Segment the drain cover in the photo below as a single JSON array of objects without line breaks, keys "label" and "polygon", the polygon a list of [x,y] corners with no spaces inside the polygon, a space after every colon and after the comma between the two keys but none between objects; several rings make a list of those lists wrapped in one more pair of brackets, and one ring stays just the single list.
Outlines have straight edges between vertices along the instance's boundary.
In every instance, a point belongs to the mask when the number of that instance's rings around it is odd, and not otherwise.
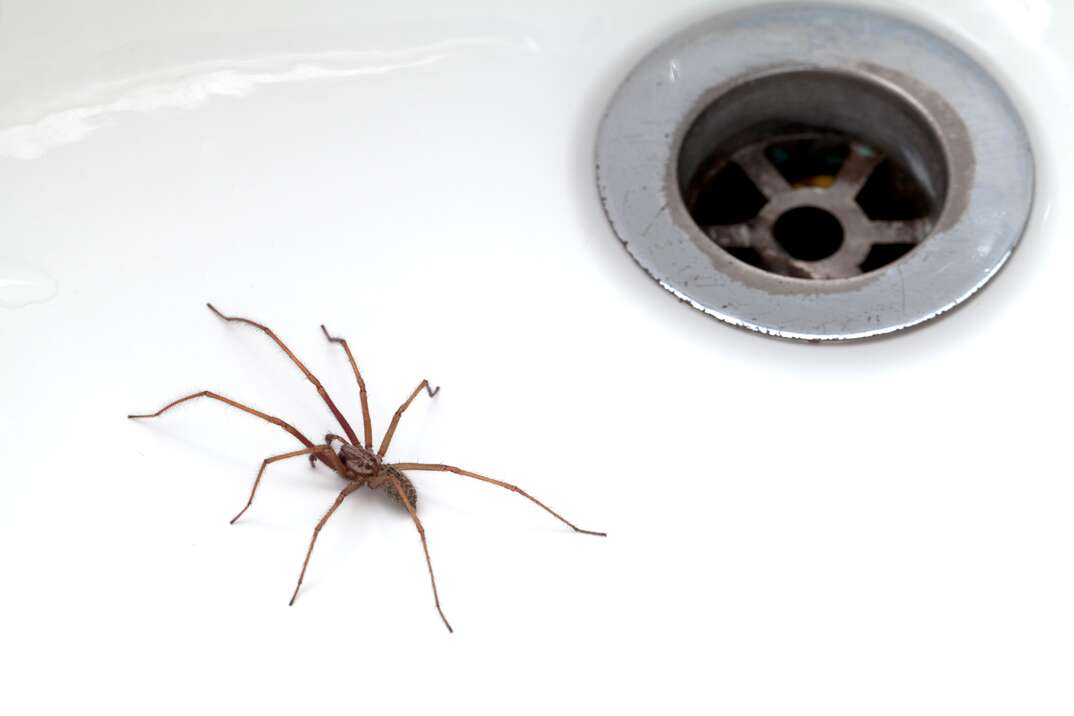
[{"label": "drain cover", "polygon": [[1005,263],[1025,230],[1032,204],[1034,165],[1026,132],[1009,99],[979,65],[955,47],[922,28],[880,13],[827,6],[780,6],[736,12],[714,18],[674,38],[645,58],[618,90],[601,125],[597,147],[597,172],[602,201],[614,229],[638,264],[668,290],[695,307],[727,322],[781,337],[820,340],[865,338],[916,325],[953,308],[987,283]]}]

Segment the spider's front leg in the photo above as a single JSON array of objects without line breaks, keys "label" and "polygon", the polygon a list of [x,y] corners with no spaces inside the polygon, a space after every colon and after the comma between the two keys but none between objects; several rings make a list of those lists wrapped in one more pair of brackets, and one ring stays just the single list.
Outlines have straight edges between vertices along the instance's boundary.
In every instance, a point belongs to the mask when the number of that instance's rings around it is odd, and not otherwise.
[{"label": "spider's front leg", "polygon": [[330,334],[323,323],[321,328],[327,340],[341,345],[353,370],[359,390],[359,395],[363,418],[364,444],[366,449],[372,449],[372,428],[366,386],[353,355],[346,340]]},{"label": "spider's front leg", "polygon": [[314,387],[324,402],[352,442],[357,442],[358,438],[345,418],[318,379],[273,331],[263,324],[241,317],[225,315],[210,303],[206,306],[218,317],[227,322],[235,322],[251,326],[259,330],[269,337],[288,357]]},{"label": "spider's front leg", "polygon": [[436,396],[440,390],[439,386],[434,389],[430,385],[427,379],[421,382],[414,390],[408,398],[397,410],[394,415],[389,427],[385,434],[377,453],[378,457],[383,458],[387,451],[401,417],[404,412],[423,389],[427,392],[429,397],[432,398]]}]

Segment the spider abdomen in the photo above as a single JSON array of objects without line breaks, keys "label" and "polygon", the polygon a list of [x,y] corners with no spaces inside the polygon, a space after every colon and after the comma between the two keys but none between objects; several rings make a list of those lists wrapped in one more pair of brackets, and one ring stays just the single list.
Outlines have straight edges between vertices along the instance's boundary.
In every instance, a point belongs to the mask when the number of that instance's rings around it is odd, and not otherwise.
[{"label": "spider abdomen", "polygon": [[383,473],[387,478],[379,488],[384,491],[390,496],[392,500],[405,509],[405,505],[399,495],[393,484],[392,477],[398,482],[411,507],[416,510],[418,497],[417,492],[415,487],[408,477],[399,471],[389,466],[385,465],[383,468]]}]

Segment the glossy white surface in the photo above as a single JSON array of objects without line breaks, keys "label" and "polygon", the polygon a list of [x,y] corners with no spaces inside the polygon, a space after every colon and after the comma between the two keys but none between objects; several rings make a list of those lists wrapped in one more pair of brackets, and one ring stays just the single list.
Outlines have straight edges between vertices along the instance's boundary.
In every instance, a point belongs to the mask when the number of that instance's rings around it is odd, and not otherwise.
[{"label": "glossy white surface", "polygon": [[[930,327],[894,339],[854,346],[790,345],[731,329],[677,304],[638,270],[607,228],[594,187],[591,147],[601,111],[621,76],[656,42],[731,2],[363,2],[153,3],[9,0],[0,5],[0,554],[0,669],[6,713],[108,712],[417,713],[1070,713],[1074,638],[1069,420],[1069,267],[1074,265],[1074,214],[1062,189],[1074,163],[1074,6],[1062,0],[930,0],[870,3],[921,21],[967,48],[1003,82],[1022,108],[1037,149],[1040,190],[1030,231],[1008,267],[979,298]],[[607,541],[572,535],[516,496],[450,476],[415,476],[451,635],[438,622],[414,528],[385,502],[356,494],[324,531],[302,596],[286,607],[312,525],[337,493],[337,479],[297,463],[271,468],[246,523],[230,527],[262,457],[294,448],[282,432],[215,405],[192,405],[153,424],[133,425],[122,417],[202,387],[216,389],[292,420],[315,436],[333,427],[312,390],[260,334],[220,325],[202,302],[270,323],[322,378],[355,421],[357,403],[345,359],[319,335],[319,322],[350,338],[370,385],[376,429],[422,376],[444,389],[408,412],[392,450],[397,457],[451,462],[520,484],[582,525],[610,531]]]}]

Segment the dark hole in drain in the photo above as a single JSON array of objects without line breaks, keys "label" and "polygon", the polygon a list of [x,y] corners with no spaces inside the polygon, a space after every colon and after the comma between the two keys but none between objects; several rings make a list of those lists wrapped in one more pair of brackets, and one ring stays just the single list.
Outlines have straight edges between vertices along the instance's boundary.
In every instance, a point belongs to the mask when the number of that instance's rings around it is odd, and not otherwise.
[{"label": "dark hole in drain", "polygon": [[932,211],[932,203],[920,184],[906,171],[890,159],[885,159],[875,169],[857,196],[856,201],[870,219],[876,221],[894,221],[918,219],[929,216]]},{"label": "dark hole in drain", "polygon": [[765,265],[763,259],[758,251],[750,247],[730,247],[725,249],[729,253],[740,261],[757,268],[764,269]]},{"label": "dark hole in drain", "polygon": [[761,193],[743,169],[737,164],[731,162],[724,165],[705,180],[695,185],[697,189],[690,202],[692,217],[701,225],[730,225],[745,222],[756,217],[767,201],[766,197]]},{"label": "dark hole in drain", "polygon": [[819,261],[834,255],[842,245],[844,237],[844,230],[838,219],[830,213],[822,209],[807,206],[792,209],[782,214],[773,227],[773,237],[793,258],[804,261]]},{"label": "dark hole in drain", "polygon": [[883,267],[897,260],[915,248],[915,244],[909,243],[895,243],[891,244],[877,244],[872,246],[866,258],[860,266],[862,272],[867,273]]}]

